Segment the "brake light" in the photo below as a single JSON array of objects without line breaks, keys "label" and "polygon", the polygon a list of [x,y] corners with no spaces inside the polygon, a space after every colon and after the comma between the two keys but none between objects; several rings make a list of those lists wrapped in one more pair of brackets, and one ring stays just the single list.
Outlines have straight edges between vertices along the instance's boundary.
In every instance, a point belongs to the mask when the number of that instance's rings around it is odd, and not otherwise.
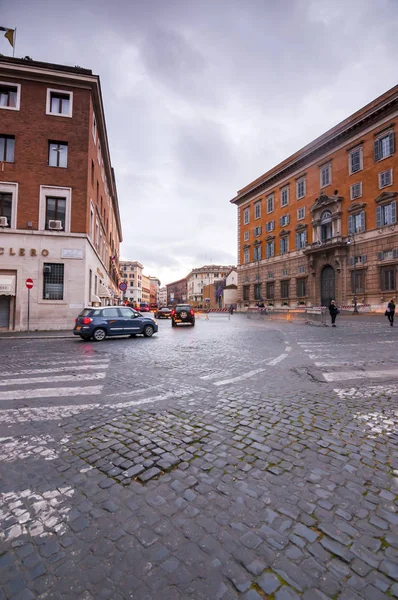
[{"label": "brake light", "polygon": [[75,318],[74,322],[77,323],[77,318]]},{"label": "brake light", "polygon": [[83,320],[83,324],[87,325],[88,324],[92,322],[92,319],[87,317],[86,316]]},{"label": "brake light", "polygon": [[192,309],[190,311],[190,313],[193,317],[194,313],[194,310]]}]

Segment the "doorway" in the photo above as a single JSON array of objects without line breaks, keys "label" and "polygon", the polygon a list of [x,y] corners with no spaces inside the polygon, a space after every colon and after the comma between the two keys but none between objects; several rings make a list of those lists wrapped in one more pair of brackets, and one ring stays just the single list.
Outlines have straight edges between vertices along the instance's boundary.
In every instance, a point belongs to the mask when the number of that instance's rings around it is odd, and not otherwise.
[{"label": "doorway", "polygon": [[0,328],[9,328],[10,316],[10,296],[0,295]]},{"label": "doorway", "polygon": [[328,306],[331,300],[335,299],[335,272],[333,268],[329,265],[323,268],[321,275],[321,302],[322,306]]}]

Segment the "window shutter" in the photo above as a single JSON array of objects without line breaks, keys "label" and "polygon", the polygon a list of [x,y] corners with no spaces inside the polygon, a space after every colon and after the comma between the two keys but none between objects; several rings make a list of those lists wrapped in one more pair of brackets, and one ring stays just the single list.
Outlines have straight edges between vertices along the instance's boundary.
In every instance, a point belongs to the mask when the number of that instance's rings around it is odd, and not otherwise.
[{"label": "window shutter", "polygon": [[362,211],[361,214],[361,230],[362,232],[365,231],[365,211]]},{"label": "window shutter", "polygon": [[290,215],[286,215],[286,225],[288,225],[290,221]]},{"label": "window shutter", "polygon": [[353,215],[349,215],[348,220],[348,233],[350,234],[354,233],[354,217]]},{"label": "window shutter", "polygon": [[299,249],[300,247],[300,236],[297,232],[296,234],[296,249]]},{"label": "window shutter", "polygon": [[349,262],[350,266],[354,266],[355,262],[355,257],[350,257],[350,258]]},{"label": "window shutter", "polygon": [[394,132],[390,132],[389,135],[390,155],[391,154],[393,154],[395,150],[394,145],[395,147],[394,140]]},{"label": "window shutter", "polygon": [[284,225],[283,224],[283,217],[280,217],[280,226]]},{"label": "window shutter", "polygon": [[383,252],[378,252],[377,255],[377,259],[380,261],[384,260],[383,259]]},{"label": "window shutter", "polygon": [[379,228],[382,226],[382,206],[378,206],[376,210],[376,227]]},{"label": "window shutter", "polygon": [[377,139],[374,143],[374,160],[376,161],[380,160],[380,141],[378,140]]},{"label": "window shutter", "polygon": [[366,255],[362,255],[361,260],[362,263],[366,263],[367,261],[367,257]]},{"label": "window shutter", "polygon": [[398,249],[393,249],[393,258],[395,258],[393,259],[398,258]]},{"label": "window shutter", "polygon": [[391,220],[392,224],[396,223],[396,202],[395,200],[391,202]]}]

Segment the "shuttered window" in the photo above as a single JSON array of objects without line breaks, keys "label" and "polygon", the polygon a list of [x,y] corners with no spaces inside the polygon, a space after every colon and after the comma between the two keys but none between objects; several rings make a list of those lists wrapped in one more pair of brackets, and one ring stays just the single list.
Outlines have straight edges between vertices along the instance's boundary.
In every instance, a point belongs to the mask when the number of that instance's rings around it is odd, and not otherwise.
[{"label": "shuttered window", "polygon": [[287,235],[286,237],[282,237],[280,240],[280,253],[281,255],[289,252],[289,239]]},{"label": "shuttered window", "polygon": [[396,202],[395,200],[390,203],[383,205],[377,207],[376,212],[376,227],[380,228],[387,225],[392,225],[396,223]]},{"label": "shuttered window", "polygon": [[357,233],[365,231],[365,211],[361,211],[360,213],[353,215],[349,215],[348,220],[348,233],[350,234]]},{"label": "shuttered window", "polygon": [[274,255],[274,241],[268,241],[266,245],[266,257],[269,258],[273,257]]},{"label": "shuttered window", "polygon": [[302,231],[304,232],[300,232],[296,233],[296,249],[302,249],[306,247],[307,240],[307,236],[306,231]]},{"label": "shuttered window", "polygon": [[395,146],[394,133],[390,132],[380,137],[374,142],[374,157],[375,161],[381,160],[393,154],[395,150]]}]

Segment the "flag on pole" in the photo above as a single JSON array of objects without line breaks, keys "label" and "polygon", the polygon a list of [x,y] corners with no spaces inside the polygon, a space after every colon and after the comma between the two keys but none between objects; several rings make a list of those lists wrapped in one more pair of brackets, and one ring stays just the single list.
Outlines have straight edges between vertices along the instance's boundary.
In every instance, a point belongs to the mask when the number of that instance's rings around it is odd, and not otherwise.
[{"label": "flag on pole", "polygon": [[15,29],[8,28],[0,26],[0,31],[4,31],[5,32],[4,37],[9,41],[10,45],[14,48],[15,42]]}]

